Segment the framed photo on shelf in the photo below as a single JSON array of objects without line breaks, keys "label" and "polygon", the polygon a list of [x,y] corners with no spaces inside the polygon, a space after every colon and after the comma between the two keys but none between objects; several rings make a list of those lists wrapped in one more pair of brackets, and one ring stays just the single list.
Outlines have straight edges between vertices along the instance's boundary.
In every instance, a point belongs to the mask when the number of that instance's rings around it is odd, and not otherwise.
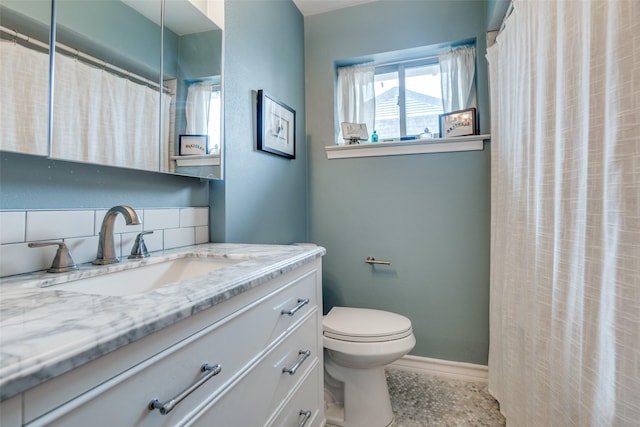
[{"label": "framed photo on shelf", "polygon": [[290,159],[295,159],[295,111],[283,103],[276,100],[262,90],[258,90],[257,117],[257,149],[263,151]]},{"label": "framed photo on shelf", "polygon": [[343,139],[351,144],[355,143],[359,143],[361,141],[368,141],[369,137],[366,124],[364,123],[356,123],[342,122],[341,127]]},{"label": "framed photo on shelf", "polygon": [[208,135],[195,135],[183,134],[179,136],[179,156],[192,155],[206,155],[208,152]]},{"label": "framed photo on shelf", "polygon": [[468,109],[455,111],[439,115],[439,120],[440,138],[446,138],[460,136],[473,135],[477,134],[476,113],[476,108],[470,108]]}]

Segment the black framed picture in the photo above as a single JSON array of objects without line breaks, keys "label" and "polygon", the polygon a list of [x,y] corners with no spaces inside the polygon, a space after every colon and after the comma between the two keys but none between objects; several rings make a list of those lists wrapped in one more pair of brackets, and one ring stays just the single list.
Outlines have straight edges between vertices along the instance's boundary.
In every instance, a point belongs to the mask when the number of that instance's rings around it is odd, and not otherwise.
[{"label": "black framed picture", "polygon": [[439,115],[440,138],[446,138],[460,136],[473,135],[477,134],[476,113],[476,108],[469,108]]},{"label": "black framed picture", "polygon": [[186,155],[204,155],[208,153],[208,135],[197,135],[183,134],[179,136],[179,155],[183,156]]},{"label": "black framed picture", "polygon": [[282,102],[276,100],[262,90],[258,90],[257,118],[257,149],[263,151],[290,159],[295,159],[295,111]]}]

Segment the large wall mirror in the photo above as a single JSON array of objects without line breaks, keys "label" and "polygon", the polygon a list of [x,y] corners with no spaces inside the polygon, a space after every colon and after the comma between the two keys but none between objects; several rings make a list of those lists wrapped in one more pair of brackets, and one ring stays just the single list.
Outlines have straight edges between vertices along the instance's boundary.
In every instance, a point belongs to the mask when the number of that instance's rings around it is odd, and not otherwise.
[{"label": "large wall mirror", "polygon": [[[35,91],[28,99],[20,99],[18,92],[13,103],[2,109],[17,111],[4,119],[12,130],[2,134],[2,150],[47,156],[56,159],[215,179],[222,179],[223,153],[221,87],[222,30],[211,17],[220,10],[207,10],[211,3],[198,0],[55,0],[56,44],[51,144],[47,140],[47,111],[41,114],[42,102],[47,102],[48,86]],[[33,74],[48,77],[48,57],[46,51],[46,35],[51,8],[51,1],[1,0],[3,9],[3,44],[15,46],[23,34],[30,41],[21,41],[21,52],[27,59],[13,57],[5,62],[5,47],[2,59],[3,79],[9,80],[4,71],[8,64],[16,64],[12,82],[21,81],[25,61],[37,52]],[[36,33],[46,34],[38,51],[32,43]],[[15,87],[33,87],[31,77]]]}]

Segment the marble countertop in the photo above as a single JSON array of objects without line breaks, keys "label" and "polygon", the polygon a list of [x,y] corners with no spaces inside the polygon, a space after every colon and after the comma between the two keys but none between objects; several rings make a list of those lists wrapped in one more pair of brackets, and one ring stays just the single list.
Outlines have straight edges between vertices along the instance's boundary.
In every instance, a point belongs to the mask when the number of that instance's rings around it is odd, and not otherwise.
[{"label": "marble countertop", "polygon": [[[8,398],[183,319],[275,278],[324,255],[325,248],[310,246],[219,244],[204,244],[155,253],[143,260],[123,260],[119,263],[106,266],[80,265],[79,271],[57,274],[40,272],[0,278],[0,401]],[[235,259],[239,262],[198,277],[189,279],[148,292],[121,296],[96,295],[56,289],[55,284],[183,257],[186,255]]]}]

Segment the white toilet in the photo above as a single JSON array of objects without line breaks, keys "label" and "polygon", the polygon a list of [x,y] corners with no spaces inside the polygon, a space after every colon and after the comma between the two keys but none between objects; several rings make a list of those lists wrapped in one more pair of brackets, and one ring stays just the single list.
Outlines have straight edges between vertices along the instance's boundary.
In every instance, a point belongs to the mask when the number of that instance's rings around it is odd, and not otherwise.
[{"label": "white toilet", "polygon": [[333,307],[323,319],[323,341],[325,352],[325,400],[327,424],[346,427],[385,427],[390,425],[394,419],[387,386],[384,367],[408,353],[416,343],[410,320],[402,315],[379,310],[341,307]]}]

